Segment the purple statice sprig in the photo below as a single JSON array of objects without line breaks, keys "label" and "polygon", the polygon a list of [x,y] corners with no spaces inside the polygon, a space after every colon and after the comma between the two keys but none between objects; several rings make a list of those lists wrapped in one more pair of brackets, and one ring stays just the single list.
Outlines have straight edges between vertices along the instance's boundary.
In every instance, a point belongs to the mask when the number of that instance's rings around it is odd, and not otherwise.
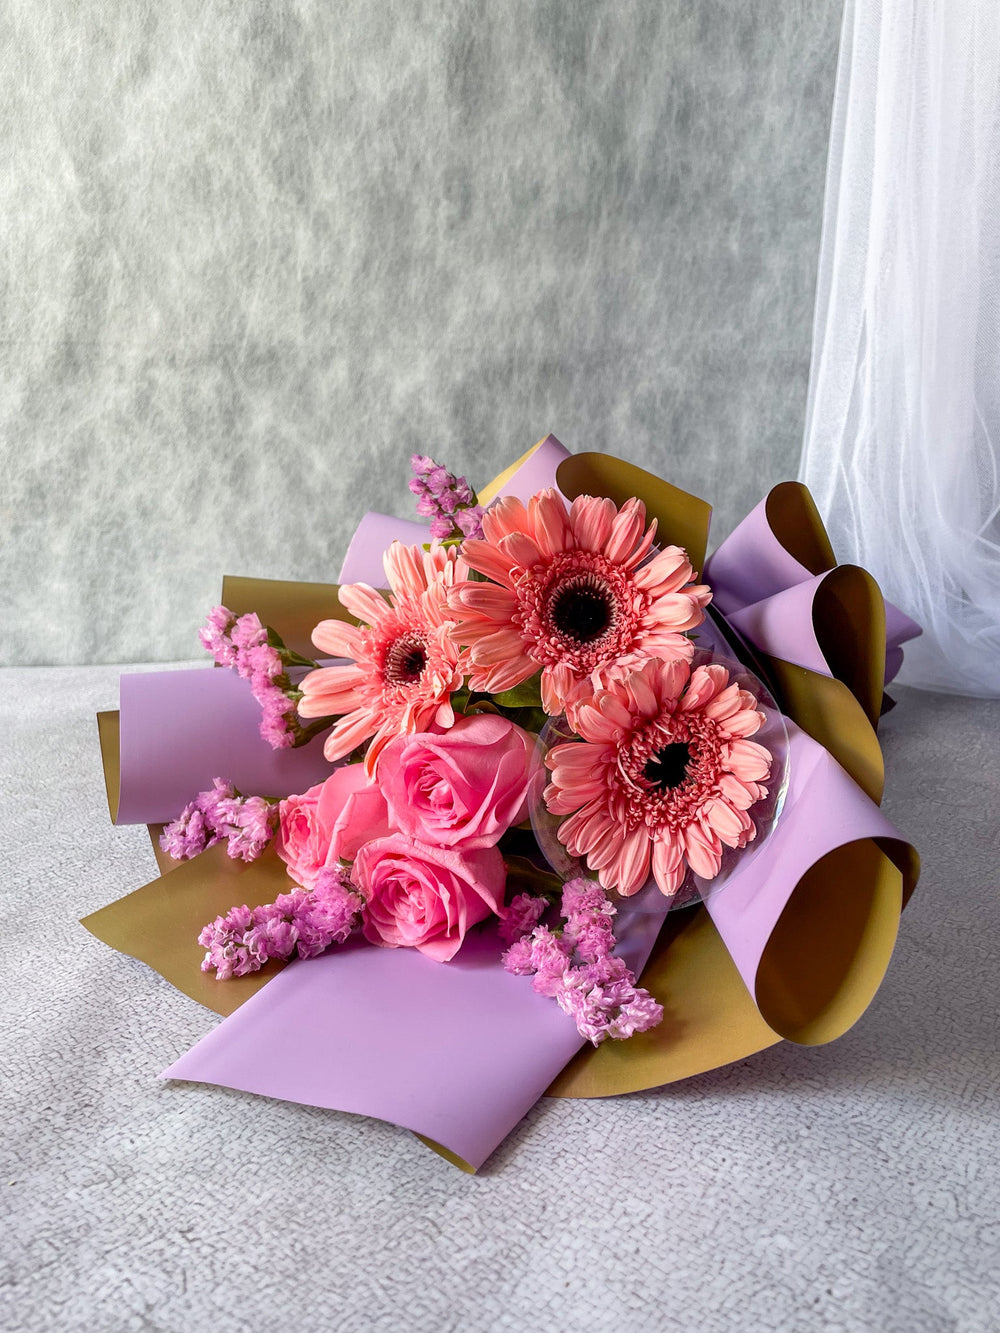
[{"label": "purple statice sprig", "polygon": [[364,899],[351,884],[348,869],[336,866],[322,869],[313,890],[297,888],[293,892],[281,895],[272,903],[257,907],[237,906],[204,927],[197,940],[207,951],[200,970],[207,972],[214,970],[219,981],[258,972],[270,959],[288,960],[295,952],[301,958],[311,958],[323,952],[333,944],[345,942],[354,929],[364,908]]},{"label": "purple statice sprig", "polygon": [[316,669],[317,663],[287,647],[277,632],[263,624],[254,612],[238,616],[222,605],[211,611],[199,634],[201,643],[219,665],[235,669],[241,677],[249,681],[253,695],[261,707],[260,736],[275,749],[295,748],[307,743],[332,723],[332,718],[320,719],[304,727],[297,714],[297,705],[302,696],[289,675],[290,668]]},{"label": "purple statice sprig", "polygon": [[279,814],[277,801],[260,796],[244,796],[229,782],[216,778],[210,790],[199,793],[175,820],[165,826],[160,838],[161,849],[176,860],[190,859],[220,841],[226,841],[228,856],[250,862],[256,860],[271,842],[277,830]]},{"label": "purple statice sprig", "polygon": [[564,925],[560,930],[536,924],[530,933],[515,939],[503,956],[504,969],[516,975],[530,975],[536,992],[554,999],[577,1026],[578,1032],[596,1047],[607,1038],[622,1040],[658,1025],[663,1016],[662,1006],[643,988],[637,986],[635,977],[624,960],[613,953],[616,943],[612,922],[617,910],[596,881],[579,878],[568,882],[564,887],[561,908]]},{"label": "purple statice sprig", "polygon": [[482,517],[485,512],[465,477],[458,477],[427,456],[413,454],[410,461],[413,474],[408,487],[417,498],[416,511],[420,515],[431,519],[431,537],[441,540],[460,540],[465,537],[482,538]]},{"label": "purple statice sprig", "polygon": [[532,860],[522,856],[508,854],[504,856],[507,890],[510,895],[499,929],[501,941],[506,945],[511,945],[531,932],[549,909],[561,901],[562,886],[558,877],[547,870],[540,869]]}]

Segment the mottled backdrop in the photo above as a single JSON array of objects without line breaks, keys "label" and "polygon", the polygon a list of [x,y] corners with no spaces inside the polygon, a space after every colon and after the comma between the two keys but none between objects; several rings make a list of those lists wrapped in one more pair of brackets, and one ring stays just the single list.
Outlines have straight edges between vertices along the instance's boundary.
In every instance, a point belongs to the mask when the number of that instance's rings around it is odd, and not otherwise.
[{"label": "mottled backdrop", "polygon": [[387,0],[162,0],[158,3],[8,0],[0,13],[3,226],[2,349],[2,662],[32,663],[179,659],[196,653],[195,628],[225,573],[333,579],[353,523],[366,506],[409,514],[405,456],[418,448],[481,480],[550,429],[571,447],[615,450],[716,502],[716,539],[776,480],[795,473],[802,429],[826,148],[840,13],[836,0],[649,0],[402,4]]}]

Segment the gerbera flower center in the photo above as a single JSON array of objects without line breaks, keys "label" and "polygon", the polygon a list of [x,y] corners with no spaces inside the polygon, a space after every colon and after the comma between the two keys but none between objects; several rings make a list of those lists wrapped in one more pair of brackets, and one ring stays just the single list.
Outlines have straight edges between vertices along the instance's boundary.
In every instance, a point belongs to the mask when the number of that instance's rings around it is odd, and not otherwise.
[{"label": "gerbera flower center", "polygon": [[675,742],[667,745],[647,760],[643,769],[643,775],[653,788],[661,792],[666,792],[678,787],[689,778],[689,765],[692,757],[690,746],[684,742]]},{"label": "gerbera flower center", "polygon": [[530,644],[528,651],[532,659],[546,666],[562,664],[581,675],[631,650],[645,597],[633,586],[630,575],[597,552],[570,551],[557,554],[544,568],[527,570],[516,586],[519,607],[513,622]]},{"label": "gerbera flower center", "polygon": [[384,666],[384,677],[387,684],[394,685],[403,685],[412,684],[419,680],[427,663],[427,653],[425,644],[420,638],[411,635],[397,639],[386,652]]},{"label": "gerbera flower center", "polygon": [[613,627],[616,617],[616,603],[612,590],[592,575],[585,575],[580,578],[568,581],[557,588],[550,603],[549,614],[554,629],[564,636],[580,644],[591,643]]},{"label": "gerbera flower center", "polygon": [[616,818],[628,828],[644,822],[651,828],[682,824],[700,804],[714,794],[720,771],[720,741],[714,722],[696,714],[683,717],[662,718],[638,732],[616,758],[614,780]]}]

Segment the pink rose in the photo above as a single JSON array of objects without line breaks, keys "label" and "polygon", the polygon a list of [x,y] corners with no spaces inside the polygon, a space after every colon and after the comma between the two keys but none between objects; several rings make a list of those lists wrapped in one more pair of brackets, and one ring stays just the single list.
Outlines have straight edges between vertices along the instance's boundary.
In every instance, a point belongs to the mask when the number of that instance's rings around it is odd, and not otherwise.
[{"label": "pink rose", "polygon": [[366,900],[362,931],[369,942],[386,947],[413,947],[437,961],[446,962],[459,950],[468,928],[493,913],[501,913],[505,882],[505,866],[500,852],[494,848],[457,851],[424,845],[398,833],[366,844],[357,852],[352,877]]},{"label": "pink rose", "polygon": [[307,889],[313,889],[319,872],[327,863],[354,859],[359,847],[370,840],[383,837],[389,832],[386,803],[377,787],[369,783],[361,763],[340,767],[326,781],[311,788],[304,795],[288,797],[279,804],[279,829],[276,841],[277,854],[285,861],[291,878]]},{"label": "pink rose", "polygon": [[386,746],[379,759],[378,777],[394,826],[415,839],[438,847],[493,848],[508,828],[525,818],[529,799],[541,777],[534,738],[507,719],[489,712],[460,718],[451,729],[441,734],[421,733],[398,736]]}]

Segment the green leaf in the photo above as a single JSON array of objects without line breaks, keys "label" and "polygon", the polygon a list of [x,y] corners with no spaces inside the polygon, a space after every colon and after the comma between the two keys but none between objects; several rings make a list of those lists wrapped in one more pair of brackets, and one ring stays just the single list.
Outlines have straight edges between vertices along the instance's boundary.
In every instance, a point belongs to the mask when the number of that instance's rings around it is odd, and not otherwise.
[{"label": "green leaf", "polygon": [[541,707],[540,683],[541,670],[527,680],[509,690],[493,695],[493,702],[502,708],[520,708]]},{"label": "green leaf", "polygon": [[509,708],[503,710],[504,716],[526,731],[538,735],[549,720],[548,715],[539,707],[533,708]]},{"label": "green leaf", "polygon": [[469,711],[470,701],[470,692],[468,688],[464,686],[455,692],[450,697],[450,702],[453,709],[456,713],[465,713]]},{"label": "green leaf", "polygon": [[557,901],[562,891],[562,882],[559,877],[550,871],[543,870],[526,858],[518,856],[505,856],[505,863],[507,874],[507,901],[516,893],[525,892]]}]

